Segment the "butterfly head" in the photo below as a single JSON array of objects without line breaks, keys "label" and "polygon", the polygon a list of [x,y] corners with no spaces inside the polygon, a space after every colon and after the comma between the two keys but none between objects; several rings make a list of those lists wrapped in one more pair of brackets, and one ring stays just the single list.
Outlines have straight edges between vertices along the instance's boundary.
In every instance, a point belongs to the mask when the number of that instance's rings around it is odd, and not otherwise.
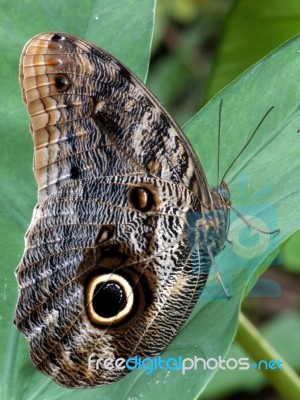
[{"label": "butterfly head", "polygon": [[231,197],[228,186],[227,185],[223,180],[220,185],[217,187],[217,191],[219,194],[224,203],[227,207],[230,207],[231,205]]},{"label": "butterfly head", "polygon": [[211,193],[213,194],[213,201],[214,209],[229,209],[231,206],[231,197],[228,186],[227,185],[223,180],[217,187],[214,187]]}]

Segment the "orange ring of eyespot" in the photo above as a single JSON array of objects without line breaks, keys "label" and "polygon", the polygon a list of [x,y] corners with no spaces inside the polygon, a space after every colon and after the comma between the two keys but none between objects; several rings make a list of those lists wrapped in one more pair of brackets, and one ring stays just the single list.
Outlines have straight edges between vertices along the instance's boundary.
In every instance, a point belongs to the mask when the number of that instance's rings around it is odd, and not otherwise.
[{"label": "orange ring of eyespot", "polygon": [[[121,322],[122,320],[128,316],[132,309],[134,301],[134,294],[131,286],[125,278],[120,275],[111,273],[113,274],[105,274],[97,276],[91,279],[87,287],[86,292],[86,306],[89,317],[92,322],[97,325],[114,325]],[[112,282],[116,283],[121,287],[124,292],[126,296],[126,304],[124,308],[115,316],[107,318],[102,317],[97,314],[94,310],[93,305],[93,294],[98,284],[109,283],[107,282]]]}]

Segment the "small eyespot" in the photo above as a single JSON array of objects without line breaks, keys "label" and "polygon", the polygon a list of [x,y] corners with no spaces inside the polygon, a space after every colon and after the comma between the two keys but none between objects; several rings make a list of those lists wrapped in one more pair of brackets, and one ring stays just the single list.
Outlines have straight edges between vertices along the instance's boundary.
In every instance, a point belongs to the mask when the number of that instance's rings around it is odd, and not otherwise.
[{"label": "small eyespot", "polygon": [[132,206],[137,210],[146,212],[151,210],[155,208],[155,202],[153,194],[148,188],[138,187],[139,186],[135,186],[130,188],[129,193],[129,201]]},{"label": "small eyespot", "polygon": [[58,34],[54,34],[51,39],[51,41],[57,42],[62,41],[64,41],[66,38],[63,36]]},{"label": "small eyespot", "polygon": [[70,178],[73,179],[77,179],[80,175],[80,169],[78,167],[74,166],[72,166],[70,170]]},{"label": "small eyespot", "polygon": [[118,324],[128,317],[132,310],[134,302],[134,296],[133,289],[130,282],[120,275],[112,273],[108,273],[93,277],[88,283],[86,290],[86,306],[88,315],[91,322],[99,326],[110,326]]},{"label": "small eyespot", "polygon": [[63,92],[67,90],[71,85],[71,83],[69,79],[64,75],[59,74],[61,75],[56,75],[55,80],[55,85],[56,89],[60,92]]},{"label": "small eyespot", "polygon": [[95,241],[95,243],[96,245],[107,241],[111,239],[113,237],[114,233],[114,226],[112,225],[102,225],[99,231],[99,233]]}]

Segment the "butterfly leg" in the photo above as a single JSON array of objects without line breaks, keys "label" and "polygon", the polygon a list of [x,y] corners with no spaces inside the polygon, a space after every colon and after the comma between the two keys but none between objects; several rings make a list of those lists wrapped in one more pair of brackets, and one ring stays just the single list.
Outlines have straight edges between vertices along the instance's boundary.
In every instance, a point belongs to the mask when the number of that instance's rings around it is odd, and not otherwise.
[{"label": "butterfly leg", "polygon": [[212,267],[215,269],[216,273],[216,275],[220,283],[227,298],[229,300],[231,299],[231,295],[229,293],[222,280],[221,274],[219,269],[217,265],[214,257],[210,247],[207,247],[208,253],[212,263]]}]

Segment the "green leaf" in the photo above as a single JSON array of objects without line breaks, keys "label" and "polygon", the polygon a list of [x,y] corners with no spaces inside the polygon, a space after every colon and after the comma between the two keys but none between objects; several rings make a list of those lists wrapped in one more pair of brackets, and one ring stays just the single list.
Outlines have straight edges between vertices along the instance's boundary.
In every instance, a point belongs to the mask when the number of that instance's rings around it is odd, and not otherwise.
[{"label": "green leaf", "polygon": [[292,0],[263,0],[236,0],[233,5],[223,29],[212,71],[206,90],[205,97],[207,101],[245,70],[277,47],[285,41],[291,38],[299,33],[300,13],[300,2]]},{"label": "green leaf", "polygon": [[[0,45],[2,57],[1,66],[1,89],[0,93],[1,105],[1,123],[0,176],[1,186],[0,211],[1,271],[2,277],[0,285],[1,306],[0,317],[0,398],[4,400],[21,399],[69,399],[71,394],[74,400],[82,398],[83,390],[73,391],[62,388],[36,370],[30,361],[27,342],[16,330],[13,323],[17,294],[17,286],[14,271],[20,260],[24,249],[24,234],[30,222],[33,208],[36,201],[37,190],[32,171],[33,146],[29,131],[28,116],[22,103],[20,89],[18,83],[18,66],[20,54],[27,40],[39,33],[47,31],[64,31],[84,38],[108,50],[133,69],[144,80],[147,74],[153,27],[155,0],[138,1],[134,0],[123,2],[115,0],[104,0],[98,1],[84,0],[77,2],[70,0],[62,1],[46,0],[38,2],[30,0],[25,2],[20,0],[13,2],[1,0],[1,8],[3,12],[0,29]],[[111,389],[107,387],[99,393],[97,399],[108,398]],[[84,391],[84,399],[95,398],[95,391]]]},{"label": "green leaf", "polygon": [[300,266],[299,251],[300,235],[300,231],[298,231],[290,238],[283,244],[281,256],[282,256],[282,262],[285,268],[289,271],[296,274],[300,274]]},{"label": "green leaf", "polygon": [[[300,363],[299,352],[295,351],[299,345],[300,317],[299,312],[292,312],[285,315],[281,315],[270,322],[261,327],[261,332],[271,345],[276,348],[280,355],[284,355],[287,362],[297,370],[300,370]],[[240,369],[232,370],[219,370],[212,381],[208,385],[203,394],[203,400],[214,399],[223,396],[228,396],[233,393],[243,391],[256,392],[268,384],[264,374],[254,368],[249,369],[240,371]],[[249,357],[238,344],[233,344],[228,354],[227,358],[245,358]],[[288,340],[286,335],[287,331],[289,333]],[[283,367],[285,370],[285,363]]]}]

